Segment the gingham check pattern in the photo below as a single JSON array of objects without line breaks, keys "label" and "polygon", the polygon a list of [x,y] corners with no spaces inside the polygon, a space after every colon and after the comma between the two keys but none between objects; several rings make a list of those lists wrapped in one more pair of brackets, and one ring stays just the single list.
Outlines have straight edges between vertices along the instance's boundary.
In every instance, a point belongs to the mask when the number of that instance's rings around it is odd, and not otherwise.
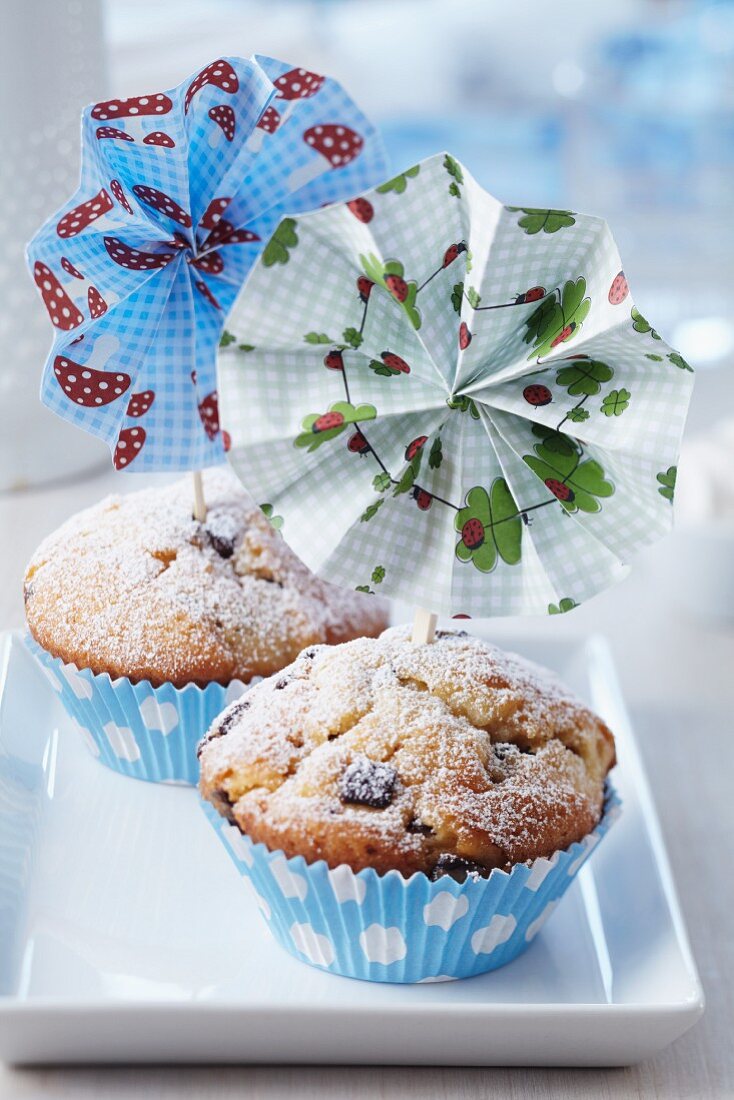
[{"label": "gingham check pattern", "polygon": [[[28,260],[32,273],[38,260],[52,270],[83,315],[82,324],[68,332],[57,330],[43,376],[41,399],[52,411],[105,440],[114,454],[121,431],[135,427],[145,432],[144,444],[126,469],[138,472],[198,468],[224,460],[223,436],[209,419],[207,433],[199,408],[216,391],[216,351],[225,318],[245,277],[282,216],[355,196],[384,176],[386,169],[382,140],[339,84],[328,78],[312,97],[285,101],[272,82],[293,67],[270,58],[256,57],[249,60],[223,59],[236,71],[239,87],[233,94],[209,83],[194,95],[187,113],[183,102],[194,77],[167,93],[174,107],[163,115],[100,121],[88,107],[82,116],[83,168],[78,192],[49,219],[29,245]],[[83,368],[87,366],[129,374],[132,384],[118,400],[96,407],[76,403],[58,382],[53,366],[59,355]],[[230,199],[223,216],[236,227],[250,229],[260,240],[219,247],[225,270],[216,276],[191,267],[189,263],[209,232],[198,224],[212,199]],[[351,163],[336,169],[304,141],[304,131],[317,124],[342,123],[363,136],[363,148]],[[113,200],[113,209],[74,237],[60,237],[56,227],[63,215],[104,189]],[[104,241],[111,236],[140,251],[174,254],[167,266],[150,271],[130,270],[113,262]],[[137,199],[132,187],[141,184],[166,194],[192,216],[190,230]],[[228,141],[207,112],[221,103],[233,108],[235,119],[235,139]],[[128,416],[130,396],[152,390],[154,401],[143,417]],[[255,127],[268,105],[280,112],[282,124],[271,134]],[[93,321],[87,300],[89,286],[95,287],[109,308]],[[164,131],[176,144],[171,149],[142,143],[153,131]],[[96,137],[99,126],[113,126],[133,137],[134,141]],[[105,363],[93,349],[102,336],[114,336],[99,348],[114,349]],[[133,214],[113,195],[112,180],[120,185]],[[64,257],[84,278],[71,277],[61,266]],[[188,247],[171,247],[176,232]],[[206,287],[217,304],[199,291],[197,282]]]},{"label": "gingham check pattern", "polygon": [[[623,576],[632,554],[670,528],[672,510],[656,476],[675,464],[692,385],[692,374],[669,359],[672,350],[661,340],[633,328],[631,297],[612,305],[609,289],[622,264],[604,221],[577,214],[573,225],[552,233],[527,234],[518,222],[522,216],[484,193],[464,170],[459,198],[449,193],[443,155],[426,160],[404,190],[367,194],[375,215],[364,225],[343,205],[297,218],[298,243],[286,264],[275,269],[258,262],[232,309],[227,328],[254,351],[223,350],[218,354],[223,423],[232,435],[231,462],[250,491],[284,518],[283,534],[307,564],[337,584],[361,586],[448,613],[475,616],[545,613],[564,598],[579,603]],[[457,558],[456,515],[473,486],[489,490],[497,478],[504,478],[528,523],[522,526],[520,562],[510,565],[500,557],[489,573]],[[542,442],[533,426],[560,427],[566,436],[581,436],[582,459],[597,461],[615,489],[596,512],[567,512],[546,483],[526,461]],[[524,338],[538,301],[479,313],[463,297],[458,315],[451,294],[462,280],[482,297],[480,304],[510,303],[530,287],[555,288],[583,276],[592,307],[579,329],[539,361]],[[343,350],[345,371],[325,369],[324,357],[331,347],[344,347],[344,329],[359,328],[364,308],[355,286],[367,254],[403,262],[405,279],[425,285],[416,296],[422,323],[414,329],[399,302],[378,283],[371,289],[360,348]],[[352,405],[373,404],[378,414],[309,450],[294,444],[307,414],[322,414],[345,397],[345,376]],[[614,376],[581,404],[590,415],[578,425],[565,417],[579,402],[556,377],[571,355],[604,361]],[[428,437],[416,483],[434,498],[424,511],[411,492],[393,492],[406,467],[406,446],[422,434]],[[411,373],[382,378],[368,365],[388,349],[408,362]],[[604,395],[624,388],[632,395],[622,415],[604,415]],[[546,386],[553,399],[536,408],[523,393],[530,382]],[[355,429],[363,431],[373,451],[357,454],[346,445]],[[468,253],[441,267],[447,247],[465,240]],[[393,477],[388,491],[379,492],[372,480],[382,472],[376,454]],[[435,439],[441,439],[443,462],[432,468],[427,457]],[[446,405],[463,397],[474,399],[476,415]],[[471,342],[461,351],[457,337],[462,320],[472,332]],[[313,332],[333,342],[314,346],[303,338]],[[383,580],[372,579],[377,566],[385,570]]]}]

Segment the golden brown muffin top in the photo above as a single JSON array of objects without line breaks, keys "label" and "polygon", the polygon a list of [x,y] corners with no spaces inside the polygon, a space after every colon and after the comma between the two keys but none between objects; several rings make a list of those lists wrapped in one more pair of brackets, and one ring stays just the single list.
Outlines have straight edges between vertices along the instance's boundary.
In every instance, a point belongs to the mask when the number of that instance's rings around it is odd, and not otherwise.
[{"label": "golden brown muffin top", "polygon": [[200,747],[202,795],[251,838],[288,855],[361,869],[462,873],[487,870],[549,855],[586,835],[598,822],[602,808],[604,779],[615,759],[613,736],[603,722],[543,669],[462,632],[440,632],[432,645],[412,645],[406,628],[394,628],[377,639],[360,639],[334,648],[316,647],[306,650],[287,670],[258,685],[219,716]]},{"label": "golden brown muffin top", "polygon": [[188,477],[172,485],[110,497],[71,518],[39,546],[27,569],[24,588],[28,626],[37,642],[55,656],[81,667],[155,684],[243,680],[269,675],[291,662],[305,645],[338,643],[363,634],[376,634],[386,626],[385,604],[375,598],[339,589],[310,574],[226,467],[206,471],[203,484],[209,513],[203,525],[192,518],[192,483]]}]

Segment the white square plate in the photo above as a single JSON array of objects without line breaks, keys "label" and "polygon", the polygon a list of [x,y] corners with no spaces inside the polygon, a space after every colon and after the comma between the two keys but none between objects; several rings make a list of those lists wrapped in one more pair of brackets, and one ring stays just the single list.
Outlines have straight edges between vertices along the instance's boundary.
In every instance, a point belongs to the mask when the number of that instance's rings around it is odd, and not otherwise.
[{"label": "white square plate", "polygon": [[454,983],[402,987],[358,982],[314,970],[283,953],[240,888],[235,871],[189,789],[152,785],[115,775],[92,758],[18,636],[4,636],[0,671],[0,1058],[16,1062],[142,1061],[407,1063],[481,1065],[615,1065],[650,1057],[679,1036],[698,1019],[704,1004],[648,788],[604,642],[549,643],[512,637],[513,647],[552,668],[607,719],[617,736],[619,763],[614,776],[624,811],[530,949],[514,963],[490,974]]}]

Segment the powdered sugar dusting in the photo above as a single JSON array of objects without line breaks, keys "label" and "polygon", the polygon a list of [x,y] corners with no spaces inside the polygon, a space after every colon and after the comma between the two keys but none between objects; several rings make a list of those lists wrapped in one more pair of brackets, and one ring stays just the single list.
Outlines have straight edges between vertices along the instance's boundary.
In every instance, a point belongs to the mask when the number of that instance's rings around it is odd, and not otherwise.
[{"label": "powdered sugar dusting", "polygon": [[155,488],[109,498],[71,518],[39,547],[27,570],[25,585],[26,612],[30,630],[42,646],[69,663],[136,679],[175,683],[242,680],[268,675],[292,660],[304,645],[337,642],[365,633],[377,633],[385,624],[384,605],[372,598],[334,588],[310,574],[226,468],[207,471],[203,480],[209,515],[203,525],[193,519],[191,486],[188,478],[164,489]]},{"label": "powdered sugar dusting", "polygon": [[433,645],[411,645],[406,628],[388,630],[378,639],[362,639],[334,648],[313,647],[283,672],[248,693],[248,708],[230,722],[229,711],[215,724],[202,751],[202,792],[255,840],[310,860],[324,858],[331,866],[430,871],[443,853],[484,869],[551,854],[591,831],[600,816],[604,778],[614,759],[613,739],[606,726],[547,672],[476,638],[456,633],[440,633]]}]

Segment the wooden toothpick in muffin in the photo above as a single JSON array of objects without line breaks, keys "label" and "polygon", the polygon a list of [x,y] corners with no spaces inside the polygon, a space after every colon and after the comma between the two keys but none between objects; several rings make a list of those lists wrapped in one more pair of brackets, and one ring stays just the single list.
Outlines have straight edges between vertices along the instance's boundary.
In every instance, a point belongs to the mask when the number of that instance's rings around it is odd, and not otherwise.
[{"label": "wooden toothpick in muffin", "polygon": [[[338,589],[313,575],[297,558],[268,519],[225,467],[205,474],[208,510],[205,523],[193,518],[188,478],[165,488],[152,488],[106,499],[75,516],[43,542],[28,565],[24,587],[28,628],[74,715],[96,740],[106,763],[142,778],[196,779],[195,745],[215,715],[250,683],[288,665],[306,645],[336,643],[382,630],[386,624],[385,603],[369,596]],[[172,758],[177,737],[186,739],[187,751],[180,761]],[[140,720],[140,707],[145,705],[158,728],[151,731]],[[120,701],[126,686],[136,689],[121,712]],[[156,703],[145,702],[154,692]]]}]

